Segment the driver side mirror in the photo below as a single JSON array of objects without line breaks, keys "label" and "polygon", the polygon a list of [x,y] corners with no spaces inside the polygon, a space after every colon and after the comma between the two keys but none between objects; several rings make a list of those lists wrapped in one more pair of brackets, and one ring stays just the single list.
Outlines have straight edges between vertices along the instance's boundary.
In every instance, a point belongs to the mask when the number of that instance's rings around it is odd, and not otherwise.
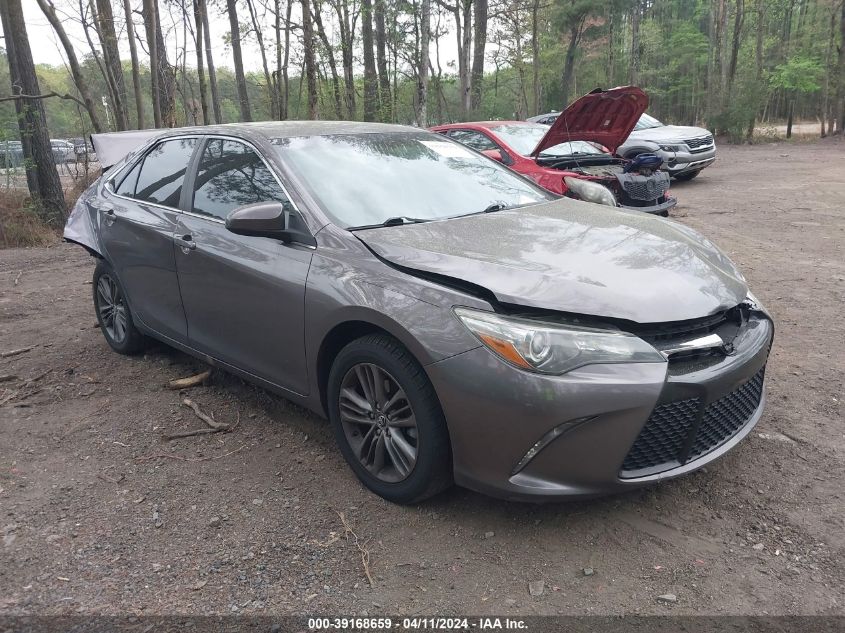
[{"label": "driver side mirror", "polygon": [[283,203],[274,201],[257,203],[243,206],[232,211],[226,219],[226,228],[233,233],[240,235],[258,237],[266,237],[280,240],[286,243],[296,242],[316,247],[316,239],[308,232],[300,215],[292,209],[290,203]]}]

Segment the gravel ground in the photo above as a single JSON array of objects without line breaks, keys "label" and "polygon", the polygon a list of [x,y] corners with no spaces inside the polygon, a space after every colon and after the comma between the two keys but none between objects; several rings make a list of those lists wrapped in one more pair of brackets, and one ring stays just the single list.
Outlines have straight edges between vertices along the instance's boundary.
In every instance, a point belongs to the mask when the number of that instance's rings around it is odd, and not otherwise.
[{"label": "gravel ground", "polygon": [[94,262],[75,246],[0,251],[0,353],[31,346],[31,351],[0,359],[0,404],[0,614],[458,614],[844,614],[843,539],[843,378],[845,367],[845,322],[842,317],[845,282],[845,143],[829,142],[720,148],[719,161],[694,181],[674,187],[680,203],[673,215],[716,241],[740,265],[756,294],[771,308],[779,328],[767,376],[769,404],[757,428],[734,452],[698,473],[634,493],[599,500],[538,506],[506,503],[457,488],[416,507],[397,507],[365,492],[343,462],[323,420],[229,375],[216,372],[210,384],[189,390],[191,398],[220,421],[242,420],[235,432],[163,442],[162,435],[199,427],[199,422],[165,383],[203,369],[199,362],[158,344],[134,359],[112,354],[94,323],[90,281]]}]

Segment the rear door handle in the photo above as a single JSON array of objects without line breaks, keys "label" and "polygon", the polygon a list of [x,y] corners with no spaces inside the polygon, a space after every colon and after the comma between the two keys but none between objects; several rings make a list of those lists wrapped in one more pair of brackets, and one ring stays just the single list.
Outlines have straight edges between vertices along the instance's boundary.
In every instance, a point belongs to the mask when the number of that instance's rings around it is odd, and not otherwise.
[{"label": "rear door handle", "polygon": [[183,253],[187,254],[191,251],[196,249],[196,244],[193,240],[191,234],[186,234],[179,238],[181,242],[180,246],[183,252]]}]

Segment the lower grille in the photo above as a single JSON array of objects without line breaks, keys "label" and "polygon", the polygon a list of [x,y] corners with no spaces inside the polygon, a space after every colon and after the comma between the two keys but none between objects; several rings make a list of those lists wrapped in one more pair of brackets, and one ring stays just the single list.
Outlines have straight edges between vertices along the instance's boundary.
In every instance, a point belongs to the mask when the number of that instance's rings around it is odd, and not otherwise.
[{"label": "lower grille", "polygon": [[647,176],[638,174],[624,173],[616,176],[625,194],[633,200],[650,201],[663,197],[670,187],[670,177],[668,173],[659,171]]},{"label": "lower grille", "polygon": [[735,436],[748,421],[759,406],[762,397],[765,367],[763,367],[748,381],[734,391],[711,403],[702,410],[701,401],[695,398],[662,404],[655,408],[627,455],[621,468],[620,477],[629,478],[653,474],[677,467],[711,452]]}]

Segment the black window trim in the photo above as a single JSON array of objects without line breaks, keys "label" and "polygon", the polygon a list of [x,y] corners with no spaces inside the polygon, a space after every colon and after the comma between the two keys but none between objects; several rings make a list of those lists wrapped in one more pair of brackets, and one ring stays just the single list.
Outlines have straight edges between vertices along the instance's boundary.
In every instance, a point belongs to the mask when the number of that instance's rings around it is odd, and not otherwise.
[{"label": "black window trim", "polygon": [[118,198],[140,204],[148,205],[170,211],[183,212],[183,209],[127,196],[117,193],[116,188],[121,185],[114,183],[120,175],[120,184],[130,174],[134,167],[143,162],[149,154],[158,146],[166,141],[185,139],[196,139],[198,142],[194,149],[187,166],[181,192],[179,205],[182,206],[185,187],[191,173],[190,171],[196,156],[198,146],[202,144],[203,134],[186,134],[172,136],[158,137],[150,142],[149,146],[145,148],[123,166],[113,175],[108,178],[105,183],[110,193]]},{"label": "black window trim", "polygon": [[[188,194],[192,200],[193,187],[200,155],[200,150],[204,151],[208,140],[217,139],[229,140],[239,142],[252,149],[268,169],[290,203],[292,210],[297,213],[305,220],[305,216],[301,211],[291,195],[289,189],[285,186],[275,168],[270,164],[257,146],[250,141],[239,136],[216,133],[207,134],[201,133],[193,133],[161,137],[157,137],[145,148],[107,179],[105,184],[109,186],[109,193],[119,198],[139,204],[150,205],[155,207],[188,215],[205,220],[225,225],[225,220],[207,215],[194,213],[185,200]],[[193,138],[199,140],[186,169],[186,173],[178,208],[171,207],[118,194],[115,189],[115,181],[119,176],[126,177],[136,164],[145,159],[152,150],[162,142],[188,138]]]},{"label": "black window trim", "polygon": [[190,216],[215,222],[225,224],[225,220],[209,214],[201,214],[193,211],[194,184],[205,149],[209,141],[219,139],[242,143],[255,153],[269,171],[287,199],[291,209],[300,215],[304,221],[305,217],[298,209],[289,192],[282,182],[276,171],[254,144],[240,137],[217,134],[202,135],[201,141],[196,153],[189,164],[183,191],[184,198],[180,200],[180,212]]}]

